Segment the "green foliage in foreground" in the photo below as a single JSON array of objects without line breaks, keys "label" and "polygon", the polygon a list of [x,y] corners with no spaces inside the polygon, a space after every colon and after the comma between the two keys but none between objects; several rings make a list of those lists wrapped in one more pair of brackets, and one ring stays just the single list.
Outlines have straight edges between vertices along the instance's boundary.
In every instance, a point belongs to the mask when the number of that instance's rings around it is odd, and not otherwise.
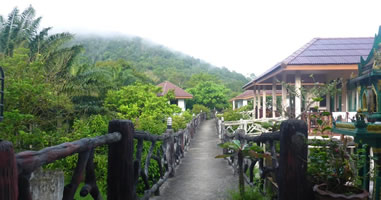
[{"label": "green foliage in foreground", "polygon": [[229,191],[230,199],[233,200],[271,200],[272,198],[266,195],[264,195],[257,189],[259,188],[253,187],[249,187],[249,186],[245,188],[245,192],[242,198],[239,192],[240,191],[235,190]]}]

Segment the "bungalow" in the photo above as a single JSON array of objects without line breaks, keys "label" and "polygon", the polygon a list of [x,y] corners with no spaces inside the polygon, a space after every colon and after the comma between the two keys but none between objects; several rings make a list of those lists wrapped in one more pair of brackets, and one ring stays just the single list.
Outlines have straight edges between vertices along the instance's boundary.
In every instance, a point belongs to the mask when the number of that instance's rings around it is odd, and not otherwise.
[{"label": "bungalow", "polygon": [[156,86],[161,87],[163,92],[158,94],[158,96],[162,96],[166,94],[171,90],[174,91],[175,96],[175,100],[170,102],[172,104],[177,104],[184,112],[186,109],[186,104],[185,99],[192,99],[193,97],[192,95],[183,90],[183,89],[168,81],[165,81],[161,83]]},{"label": "bungalow", "polygon": [[[347,90],[347,81],[358,75],[358,66],[361,57],[366,58],[372,48],[374,39],[373,37],[359,37],[357,38],[315,38],[309,42],[285,59],[275,65],[258,77],[243,86],[244,90],[252,90],[254,94],[253,101],[258,108],[267,106],[263,96],[262,105],[260,99],[260,91],[267,90],[272,90],[273,103],[272,108],[272,117],[275,117],[275,113],[277,108],[275,91],[280,89],[282,98],[280,106],[283,108],[281,112],[282,117],[286,117],[285,111],[288,111],[296,116],[300,116],[303,110],[309,102],[303,102],[300,93],[302,88],[307,90],[317,84],[325,84],[342,77],[341,93],[330,96],[328,93],[318,105],[319,109],[331,112],[336,111],[348,112],[356,110],[359,106],[359,91],[355,89]],[[287,90],[286,86],[282,82],[295,87],[295,92],[299,91],[299,95],[291,95]],[[264,108],[262,116],[266,117]],[[260,117],[258,111],[255,119]],[[313,74],[313,79],[310,75]]]},{"label": "bungalow", "polygon": [[233,110],[240,108],[244,106],[248,105],[248,101],[252,101],[254,97],[254,91],[252,90],[246,90],[246,91],[229,100],[229,102],[233,102],[232,103]]}]

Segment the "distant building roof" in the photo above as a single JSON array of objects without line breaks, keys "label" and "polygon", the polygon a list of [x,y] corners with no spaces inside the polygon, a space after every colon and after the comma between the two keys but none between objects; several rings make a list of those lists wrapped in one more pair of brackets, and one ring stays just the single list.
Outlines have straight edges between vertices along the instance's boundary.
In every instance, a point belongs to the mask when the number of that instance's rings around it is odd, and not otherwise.
[{"label": "distant building roof", "polygon": [[252,90],[248,90],[244,91],[244,92],[229,100],[230,101],[232,101],[242,99],[249,99],[254,98],[254,91]]},{"label": "distant building roof", "polygon": [[193,96],[185,91],[181,88],[168,81],[165,81],[161,83],[156,86],[161,87],[162,87],[163,92],[158,94],[160,96],[162,96],[168,93],[168,91],[173,90],[174,90],[176,100],[177,99],[189,99],[193,98]]},{"label": "distant building roof", "polygon": [[282,61],[278,63],[261,75],[257,77],[253,80],[243,86],[245,88],[260,79],[283,66],[290,65],[328,65],[351,64],[358,64],[360,61],[360,57],[366,58],[372,48],[374,39],[373,37],[358,37],[356,38],[315,38],[296,51],[291,55]]}]

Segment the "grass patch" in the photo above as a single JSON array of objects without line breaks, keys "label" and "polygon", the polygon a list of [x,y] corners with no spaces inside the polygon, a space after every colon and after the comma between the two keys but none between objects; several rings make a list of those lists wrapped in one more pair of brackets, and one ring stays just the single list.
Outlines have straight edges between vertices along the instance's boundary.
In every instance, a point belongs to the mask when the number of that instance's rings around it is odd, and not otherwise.
[{"label": "grass patch", "polygon": [[245,193],[243,197],[240,196],[238,188],[237,190],[233,190],[229,191],[229,196],[231,200],[271,200],[271,197],[266,196],[268,195],[263,195],[257,188],[253,187],[251,187],[247,186],[246,188],[245,186]]}]

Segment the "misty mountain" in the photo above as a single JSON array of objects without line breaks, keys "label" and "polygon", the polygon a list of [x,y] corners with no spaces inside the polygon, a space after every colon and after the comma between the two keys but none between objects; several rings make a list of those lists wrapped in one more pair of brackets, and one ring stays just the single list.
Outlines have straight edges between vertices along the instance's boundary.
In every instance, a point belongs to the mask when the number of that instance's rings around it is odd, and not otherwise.
[{"label": "misty mountain", "polygon": [[167,80],[181,87],[186,88],[186,83],[193,74],[203,73],[207,73],[216,77],[218,81],[222,83],[234,93],[241,92],[241,87],[249,80],[243,75],[233,71],[233,72],[224,67],[220,68],[198,59],[153,43],[138,37],[129,37],[117,36],[109,37],[82,35],[75,36],[74,44],[82,44],[85,50],[79,58],[77,62],[94,64],[98,61],[102,61],[124,59],[131,63],[136,69],[149,77],[154,83],[158,83]]}]

